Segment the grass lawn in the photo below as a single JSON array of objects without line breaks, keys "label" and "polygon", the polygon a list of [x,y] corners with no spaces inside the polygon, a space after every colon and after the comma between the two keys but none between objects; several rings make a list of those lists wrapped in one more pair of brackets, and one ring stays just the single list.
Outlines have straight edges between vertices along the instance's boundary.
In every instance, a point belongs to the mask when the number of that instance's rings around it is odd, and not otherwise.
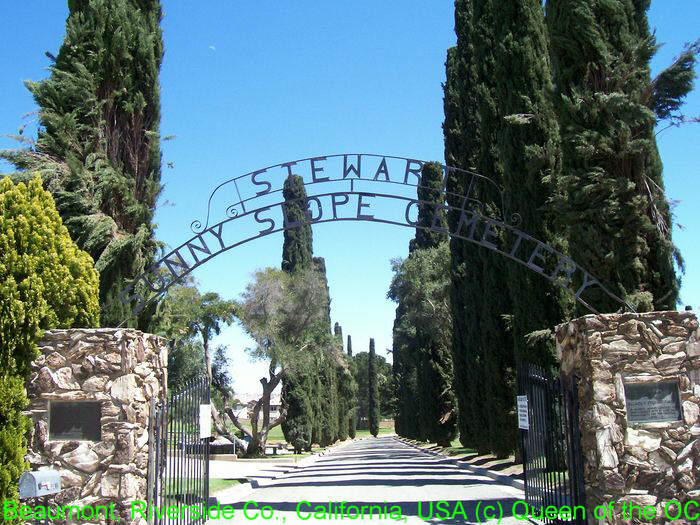
[{"label": "grass lawn", "polygon": [[[195,487],[195,484],[201,483],[201,480],[196,480],[188,478],[182,478],[169,480],[167,487],[167,494],[191,493],[199,491],[199,486]],[[233,479],[214,479],[210,478],[209,483],[209,492],[211,493],[243,483],[247,482],[247,479],[243,478]]]},{"label": "grass lawn", "polygon": [[209,493],[213,494],[248,481],[244,478],[239,479],[209,479]]},{"label": "grass lawn", "polygon": [[[395,434],[394,423],[393,419],[386,421],[380,421],[378,436],[385,435]],[[357,429],[356,432],[356,438],[365,438],[371,436],[369,429]]]},{"label": "grass lawn", "polygon": [[[282,429],[280,424],[271,429],[268,435],[267,444],[282,443],[286,441],[283,434]],[[244,427],[248,430],[251,428],[247,421],[242,422]]]}]

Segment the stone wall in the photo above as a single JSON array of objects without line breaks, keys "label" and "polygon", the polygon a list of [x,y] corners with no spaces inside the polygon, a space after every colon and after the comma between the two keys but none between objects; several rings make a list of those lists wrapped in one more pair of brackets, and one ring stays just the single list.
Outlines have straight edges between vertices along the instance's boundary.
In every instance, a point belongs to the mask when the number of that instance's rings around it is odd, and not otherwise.
[{"label": "stone wall", "polygon": [[[565,380],[573,374],[578,378],[580,410],[579,417],[583,452],[587,505],[589,512],[597,505],[616,502],[615,508],[619,510],[623,502],[656,506],[656,516],[663,516],[663,506],[670,500],[700,500],[700,331],[695,313],[670,311],[635,314],[588,315],[557,327],[557,348],[561,358],[561,373]],[[631,383],[653,383],[667,380],[678,381],[683,420],[672,422],[628,423],[624,385]],[[651,521],[623,519],[618,515],[608,523],[651,523]],[[665,523],[660,517],[654,523]]]},{"label": "stone wall", "polygon": [[[148,419],[151,399],[164,400],[167,382],[167,351],[166,340],[131,329],[72,329],[47,331],[39,346],[42,355],[34,362],[28,389],[31,406],[27,413],[34,421],[27,457],[32,469],[53,468],[61,472],[63,490],[52,502],[58,505],[102,505],[114,502],[122,515],[122,522],[129,523],[125,510],[131,500],[145,500],[148,453]],[[101,441],[53,441],[49,439],[48,403],[55,401],[101,401]]]}]

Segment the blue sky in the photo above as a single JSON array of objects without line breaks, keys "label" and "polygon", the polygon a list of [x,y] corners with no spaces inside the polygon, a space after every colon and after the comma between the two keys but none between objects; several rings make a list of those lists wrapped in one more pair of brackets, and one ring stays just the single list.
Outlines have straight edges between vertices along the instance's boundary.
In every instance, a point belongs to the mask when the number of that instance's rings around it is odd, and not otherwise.
[{"label": "blue sky", "polygon": [[[163,144],[164,167],[162,180],[165,186],[156,216],[159,237],[173,247],[190,238],[190,221],[205,218],[208,194],[220,181],[273,164],[307,157],[346,152],[380,153],[429,160],[443,160],[442,87],[446,49],[455,43],[452,0],[323,2],[310,1],[254,2],[211,1],[198,3],[163,0],[165,55],[161,76],[162,98],[162,134],[177,137]],[[390,346],[395,305],[386,299],[392,257],[405,256],[412,230],[369,223],[329,223],[314,227],[314,253],[326,259],[332,299],[332,320],[341,322],[345,334],[352,334],[355,353],[367,349],[369,338],[375,337],[379,353]],[[36,109],[21,80],[39,80],[48,75],[45,51],[56,53],[63,39],[67,9],[64,1],[5,2],[0,23],[5,45],[0,60],[0,133],[15,134],[24,115]],[[666,130],[657,136],[665,168],[667,195],[678,203],[676,207],[674,237],[686,261],[681,300],[700,309],[700,249],[695,239],[700,229],[698,167],[700,124]],[[280,264],[282,235],[277,233],[227,252],[194,272],[203,289],[217,291],[225,297],[237,297],[256,268]],[[655,70],[670,62],[685,42],[699,38],[700,4],[695,0],[654,1],[649,16],[663,47],[652,64]],[[237,390],[244,392],[256,389],[265,366],[250,363],[241,350],[248,344],[238,328],[232,326],[217,341],[230,345]],[[700,115],[700,92],[689,95],[685,111],[690,115]],[[0,138],[0,147],[15,147],[12,140]]]}]

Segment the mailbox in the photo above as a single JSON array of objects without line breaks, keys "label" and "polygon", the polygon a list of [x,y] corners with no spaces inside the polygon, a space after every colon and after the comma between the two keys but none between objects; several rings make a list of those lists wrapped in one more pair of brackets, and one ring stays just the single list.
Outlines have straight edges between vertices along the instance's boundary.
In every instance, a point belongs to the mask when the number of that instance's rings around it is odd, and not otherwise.
[{"label": "mailbox", "polygon": [[61,477],[59,472],[55,470],[40,470],[42,471],[25,472],[20,476],[19,483],[19,495],[20,499],[24,499],[45,496],[55,494],[61,492]]}]

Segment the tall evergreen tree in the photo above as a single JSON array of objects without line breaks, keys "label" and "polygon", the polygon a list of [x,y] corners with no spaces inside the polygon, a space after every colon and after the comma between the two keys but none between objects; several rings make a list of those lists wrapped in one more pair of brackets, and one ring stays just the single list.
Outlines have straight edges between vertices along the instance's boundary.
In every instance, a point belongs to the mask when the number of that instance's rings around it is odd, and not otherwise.
[{"label": "tall evergreen tree", "polygon": [[348,402],[348,418],[348,435],[350,438],[354,438],[356,434],[357,421],[358,415],[358,393],[359,385],[357,381],[358,374],[357,373],[356,365],[353,358],[352,343],[351,335],[348,334],[347,339],[347,354],[348,368],[353,379],[353,383],[354,387],[351,392],[351,396]]},{"label": "tall evergreen tree", "polygon": [[[463,446],[485,448],[494,426],[491,422],[493,415],[489,390],[495,378],[489,377],[485,363],[491,351],[501,352],[511,346],[503,338],[503,326],[500,322],[503,311],[496,302],[504,290],[494,288],[494,279],[489,276],[489,272],[499,271],[494,265],[499,263],[475,246],[453,237],[450,242],[452,265],[452,288],[453,336],[452,349],[455,374],[455,387],[459,408],[459,437]],[[483,74],[481,61],[489,42],[480,42],[480,22],[475,15],[483,10],[473,0],[455,0],[455,31],[457,35],[457,47],[448,50],[444,94],[445,120],[443,126],[445,138],[445,160],[448,165],[479,173],[488,164],[484,152],[490,151],[489,130],[482,125],[484,120],[493,121],[494,102],[489,90],[489,84],[480,78]],[[471,209],[488,213],[493,210],[493,197],[480,179],[473,180],[469,173],[450,172],[447,182],[447,201],[453,207],[447,218],[451,231],[457,231],[461,209]],[[493,165],[484,174],[498,181],[497,165]],[[488,340],[491,335],[496,336],[492,343]]]},{"label": "tall evergreen tree", "polygon": [[[451,256],[453,337],[452,345],[456,392],[459,406],[459,435],[462,446],[475,447],[480,434],[486,432],[488,425],[488,403],[485,399],[482,364],[483,351],[480,334],[482,300],[485,293],[484,263],[477,247],[453,237],[450,241]],[[473,15],[473,0],[455,0],[455,29],[458,45],[448,50],[446,64],[446,82],[444,88],[444,103],[445,119],[443,125],[446,164],[474,172],[479,169],[482,143],[481,120],[479,109],[477,49]],[[481,186],[471,184],[471,176],[454,170],[447,175],[447,200],[451,207],[447,220],[451,231],[456,231],[460,220],[460,210],[472,207],[481,197]],[[459,196],[466,196],[473,200],[464,200]]]},{"label": "tall evergreen tree", "polygon": [[[520,48],[516,38],[537,39],[528,23],[515,38],[512,25],[501,22],[501,9],[507,10],[506,20],[512,19],[525,2],[506,2],[498,5],[490,0],[456,0],[455,5],[455,28],[457,35],[457,48],[448,52],[444,127],[447,163],[480,173],[495,184],[460,173],[448,176],[448,197],[455,209],[447,219],[454,230],[459,223],[459,209],[464,206],[487,216],[510,220],[510,212],[520,212],[507,206],[520,206],[520,202],[512,197],[505,207],[498,187],[506,188],[506,194],[511,195],[521,173],[504,174],[504,159],[508,159],[515,170],[523,167],[516,165],[515,152],[531,146],[526,152],[532,158],[540,154],[545,161],[553,152],[537,150],[538,143],[509,144],[516,137],[508,127],[527,123],[530,117],[538,120],[542,115],[514,115],[518,102],[538,111],[537,104],[546,93],[528,101],[512,100],[507,107],[502,99],[503,84],[511,77],[503,61],[510,52],[510,65],[523,78],[538,76],[533,64],[526,63],[533,58],[517,53],[531,51]],[[525,345],[513,332],[515,317],[522,323],[520,334],[533,332],[522,313],[527,310],[527,301],[532,300],[530,290],[519,298],[514,288],[503,288],[503,276],[512,273],[523,279],[505,258],[484,248],[453,240],[451,246],[452,257],[454,334],[453,343],[454,366],[457,371],[456,389],[464,416],[460,421],[460,439],[464,445],[503,455],[515,449],[514,433],[503,432],[512,425],[514,350],[516,343],[519,350]],[[508,242],[502,231],[491,239],[497,246]],[[539,170],[546,173],[546,163],[540,160]],[[460,203],[458,195],[465,195],[469,198]],[[536,162],[529,170],[537,172]],[[550,147],[546,139],[541,148]],[[535,323],[536,329],[542,329],[541,324]],[[545,117],[542,127],[549,125]],[[508,84],[512,90],[518,84]]]},{"label": "tall evergreen tree", "polygon": [[409,379],[415,372],[415,367],[412,358],[411,350],[408,346],[412,340],[406,335],[410,327],[404,320],[405,308],[399,301],[393,325],[392,336],[393,343],[392,348],[392,373],[397,390],[397,412],[395,420],[395,430],[398,435],[412,439],[417,438],[417,419],[415,415],[415,401],[417,397],[415,393],[415,381],[409,383]]},{"label": "tall evergreen tree", "polygon": [[[553,107],[551,76],[543,8],[540,0],[505,0],[498,5],[498,22],[494,29],[495,92],[503,117],[498,125],[497,138],[498,155],[503,168],[504,201],[507,214],[519,214],[518,227],[539,240],[565,252],[564,236],[557,230],[550,204],[555,195],[560,174],[561,162],[558,125]],[[552,369],[556,366],[554,342],[551,332],[554,326],[567,319],[572,300],[557,286],[525,267],[510,263],[505,266],[508,290],[512,303],[512,317],[510,321],[514,347],[512,356],[502,352],[490,359],[494,371],[501,374],[502,379],[497,387],[502,394],[494,399],[500,404],[494,412],[499,414],[501,428],[498,441],[493,444],[495,450],[505,454],[516,447],[517,431],[513,401],[515,397],[515,373],[512,362],[533,362]],[[553,273],[554,267],[540,261],[546,273]],[[534,249],[532,243],[522,242],[522,251]],[[512,234],[503,240],[512,246],[516,241]]]},{"label": "tall evergreen tree", "polygon": [[[159,139],[160,107],[159,72],[163,54],[163,46],[160,26],[161,6],[159,0],[68,0],[69,16],[66,23],[66,36],[51,68],[51,76],[42,82],[28,82],[27,86],[39,106],[40,132],[31,150],[5,151],[0,155],[28,173],[39,172],[44,180],[44,185],[53,195],[62,219],[75,243],[92,256],[100,276],[101,323],[105,326],[115,326],[133,315],[131,310],[119,300],[120,293],[130,279],[134,278],[153,262],[157,247],[154,237],[153,215],[160,190],[161,160]],[[146,330],[152,311],[142,313],[138,326]]]},{"label": "tall evergreen tree", "polygon": [[[503,276],[507,273],[510,262],[500,255],[479,246],[482,269],[480,296],[477,311],[479,318],[476,385],[478,389],[480,413],[476,419],[477,429],[474,446],[481,452],[493,451],[500,455],[509,454],[515,447],[515,441],[503,443],[504,426],[510,423],[507,407],[514,403],[509,391],[501,386],[510,379],[504,372],[513,368],[513,336],[508,321],[513,315],[513,300],[503,286]],[[503,168],[498,147],[498,141],[505,115],[500,104],[495,76],[497,72],[496,55],[497,40],[496,29],[500,23],[500,6],[488,0],[473,0],[473,31],[476,73],[476,90],[479,119],[479,156],[477,160],[477,172],[487,177],[500,187],[504,187]],[[492,185],[483,184],[478,195],[484,214],[491,217],[499,217],[503,214],[501,195]],[[496,242],[503,242],[499,235]]]},{"label": "tall evergreen tree", "polygon": [[[422,308],[421,302],[403,303],[411,299],[409,291],[413,283],[406,282],[407,272],[403,272],[404,265],[395,265],[396,275],[390,291],[390,297],[399,303],[395,325],[394,361],[400,373],[397,383],[399,397],[397,422],[400,435],[414,435],[422,440],[427,439],[449,444],[456,434],[456,400],[452,389],[453,377],[451,349],[450,344],[437,333],[431,323],[423,323],[424,318],[411,312]],[[447,226],[444,208],[445,197],[443,183],[442,168],[438,162],[430,162],[423,166],[420,184],[417,191],[419,202],[416,235],[409,245],[409,260],[421,251],[435,248],[447,239],[447,234],[439,232]],[[431,288],[434,281],[443,278],[438,267],[437,273],[424,272],[421,276],[428,280],[420,284],[423,289]],[[451,327],[446,337],[451,339]]]},{"label": "tall evergreen tree", "polygon": [[341,347],[343,343],[343,341],[342,326],[337,322],[334,325],[334,333],[335,337],[339,340]]},{"label": "tall evergreen tree", "polygon": [[368,416],[370,433],[376,438],[379,431],[379,391],[377,377],[377,371],[375,365],[375,346],[374,339],[371,337],[369,345],[368,374]]},{"label": "tall evergreen tree", "polygon": [[[646,17],[649,0],[614,0],[607,2],[590,2],[582,0],[550,0],[547,4],[547,20],[556,89],[557,112],[562,128],[563,169],[561,197],[556,202],[563,226],[567,229],[570,252],[573,258],[615,293],[640,310],[654,309],[661,310],[674,309],[678,299],[679,280],[675,272],[674,257],[682,268],[682,261],[672,242],[669,206],[666,198],[654,129],[658,119],[669,118],[691,89],[697,45],[686,50],[681,57],[652,81],[650,77],[649,62],[656,48]],[[617,301],[594,289],[586,298],[598,311],[611,312],[621,308]]]},{"label": "tall evergreen tree", "polygon": [[[319,381],[317,368],[311,371],[303,370],[303,367],[293,366],[287,370],[282,382],[282,402],[287,408],[287,414],[282,425],[282,429],[286,440],[294,445],[295,451],[311,449],[312,442],[320,442],[320,419],[321,409],[319,405],[318,387]],[[297,270],[312,268],[313,262],[312,231],[308,219],[308,205],[303,180],[300,176],[291,175],[284,181],[283,192],[284,198],[283,211],[286,223],[294,227],[284,230],[284,237],[282,257],[282,270],[292,274]]]},{"label": "tall evergreen tree", "polygon": [[[329,338],[320,356],[319,371],[320,378],[319,387],[316,393],[321,410],[320,418],[321,422],[321,446],[328,446],[338,439],[339,402],[338,395],[338,348],[333,339]],[[327,292],[328,300],[324,314],[323,322],[328,328],[329,335],[331,330],[330,303],[330,294],[329,296],[325,260],[321,257],[313,257],[312,262]]]},{"label": "tall evergreen tree", "polygon": [[297,268],[308,268],[312,266],[313,252],[313,243],[311,226],[309,220],[309,211],[307,197],[302,177],[295,175],[290,175],[285,181],[283,187],[283,194],[285,202],[283,208],[285,227],[291,228],[284,231],[284,236],[282,258],[282,269],[291,273]]}]

